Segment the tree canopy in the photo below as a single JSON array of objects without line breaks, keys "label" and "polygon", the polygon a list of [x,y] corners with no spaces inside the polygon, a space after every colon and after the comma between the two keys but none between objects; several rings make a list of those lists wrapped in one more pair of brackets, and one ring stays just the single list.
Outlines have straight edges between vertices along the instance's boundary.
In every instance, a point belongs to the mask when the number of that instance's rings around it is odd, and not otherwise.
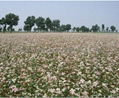
[{"label": "tree canopy", "polygon": [[[36,16],[29,16],[25,19],[24,23],[24,27],[23,28],[19,28],[18,31],[21,32],[23,30],[29,32],[34,32],[32,31],[37,32],[73,32],[71,31],[76,32],[118,32],[118,31],[114,25],[110,26],[111,27],[106,27],[105,24],[102,24],[100,27],[98,24],[92,25],[92,27],[90,28],[85,26],[85,25],[78,27],[72,27],[71,24],[59,24],[62,22],[58,19],[53,19],[53,20],[50,18],[49,17],[45,18],[41,16],[40,16],[36,18],[34,17]],[[19,20],[19,16],[14,14],[15,13],[10,13],[6,15],[4,16],[6,17],[2,17],[0,20],[0,32],[12,32],[16,30],[13,27],[18,25]],[[80,21],[79,22],[80,24]]]},{"label": "tree canopy", "polygon": [[97,25],[93,25],[91,29],[91,31],[95,32],[99,32],[100,31],[100,27],[96,24]]},{"label": "tree canopy", "polygon": [[25,22],[24,29],[26,31],[31,31],[31,30],[35,23],[35,16],[28,16],[25,21],[24,24]]},{"label": "tree canopy", "polygon": [[115,26],[111,26],[110,28],[113,33],[116,29],[116,27]]},{"label": "tree canopy", "polygon": [[18,25],[19,18],[20,17],[12,13],[10,13],[5,16],[6,24],[10,26],[8,26],[8,31],[12,32],[14,30],[13,27],[14,26]]}]

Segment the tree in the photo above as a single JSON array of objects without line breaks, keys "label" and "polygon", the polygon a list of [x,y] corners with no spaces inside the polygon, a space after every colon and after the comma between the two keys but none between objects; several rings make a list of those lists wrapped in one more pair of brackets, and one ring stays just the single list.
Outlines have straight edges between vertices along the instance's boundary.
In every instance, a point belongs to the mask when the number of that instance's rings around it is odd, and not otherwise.
[{"label": "tree", "polygon": [[100,31],[100,27],[96,24],[97,25],[93,25],[91,29],[93,32],[99,32]]},{"label": "tree", "polygon": [[53,30],[53,31],[57,32],[55,31],[59,31],[60,27],[60,20],[53,20],[52,24]]},{"label": "tree", "polygon": [[109,27],[108,28],[107,26],[106,31],[109,32]]},{"label": "tree", "polygon": [[61,33],[62,32],[66,31],[66,25],[61,25],[60,28]]},{"label": "tree", "polygon": [[35,16],[28,16],[25,21],[24,24],[25,22],[24,29],[26,31],[30,31],[31,32],[33,25],[34,27],[35,21]]},{"label": "tree", "polygon": [[18,25],[19,18],[20,17],[12,13],[10,13],[5,16],[6,24],[9,25],[8,30],[8,31],[12,32],[14,30],[13,27],[14,26]]},{"label": "tree", "polygon": [[35,22],[37,27],[38,27],[37,30],[40,31],[45,30],[45,19],[42,17],[38,17]]},{"label": "tree", "polygon": [[45,22],[47,31],[51,31],[53,29],[52,26],[52,22],[50,18],[49,17],[45,19],[47,20]]},{"label": "tree", "polygon": [[61,25],[60,27],[60,31],[63,32],[67,32],[71,29],[71,25],[69,24],[65,25]]},{"label": "tree", "polygon": [[76,27],[74,27],[72,28],[73,32],[76,32]]},{"label": "tree", "polygon": [[2,20],[0,18],[0,33],[2,30]]},{"label": "tree", "polygon": [[106,31],[105,30],[105,26],[106,25],[102,24],[102,32]]},{"label": "tree", "polygon": [[113,33],[116,29],[116,27],[115,26],[111,26],[110,28]]},{"label": "tree", "polygon": [[19,28],[18,31],[21,32],[22,32],[22,28]]},{"label": "tree", "polygon": [[31,31],[31,28],[29,24],[25,24],[23,29],[25,30],[23,31]]},{"label": "tree", "polygon": [[80,30],[80,28],[78,26],[76,29],[76,32],[79,32]]},{"label": "tree", "polygon": [[1,31],[6,32],[6,25],[7,27],[6,19],[4,17],[0,20],[1,30]]},{"label": "tree", "polygon": [[69,24],[68,23],[65,27],[65,28],[68,33],[71,28],[71,25]]},{"label": "tree", "polygon": [[85,32],[89,32],[89,28],[85,27],[86,26],[81,26],[80,29],[80,31]]},{"label": "tree", "polygon": [[0,33],[2,31],[2,27],[0,25]]}]

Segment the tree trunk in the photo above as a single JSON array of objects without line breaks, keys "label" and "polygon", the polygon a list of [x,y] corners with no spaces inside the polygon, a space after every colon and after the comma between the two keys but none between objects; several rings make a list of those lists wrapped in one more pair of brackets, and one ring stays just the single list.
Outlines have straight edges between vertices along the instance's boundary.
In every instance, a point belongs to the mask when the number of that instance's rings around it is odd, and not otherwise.
[{"label": "tree trunk", "polygon": [[10,33],[12,33],[12,26],[9,28],[11,28]]}]

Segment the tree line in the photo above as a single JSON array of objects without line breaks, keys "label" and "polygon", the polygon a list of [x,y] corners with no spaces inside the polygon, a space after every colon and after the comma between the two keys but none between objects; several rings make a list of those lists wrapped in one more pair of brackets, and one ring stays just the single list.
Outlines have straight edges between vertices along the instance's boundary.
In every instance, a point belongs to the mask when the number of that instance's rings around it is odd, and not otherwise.
[{"label": "tree line", "polygon": [[[104,23],[103,25],[102,23],[101,28],[100,26],[96,24],[94,25],[90,28],[85,26],[77,27],[72,27],[71,24],[62,24],[62,26],[59,19],[52,20],[48,17],[49,18],[44,18],[40,16],[41,17],[29,16],[28,16],[24,22],[24,26],[23,28],[19,28],[18,31],[21,32],[21,31],[30,32],[34,31],[35,32],[118,32],[118,31],[115,26],[105,27]],[[14,26],[17,26],[19,21],[19,16],[14,14],[15,13],[10,13],[6,15],[4,16],[6,17],[1,18],[0,21],[0,32],[11,32],[15,31]]]}]

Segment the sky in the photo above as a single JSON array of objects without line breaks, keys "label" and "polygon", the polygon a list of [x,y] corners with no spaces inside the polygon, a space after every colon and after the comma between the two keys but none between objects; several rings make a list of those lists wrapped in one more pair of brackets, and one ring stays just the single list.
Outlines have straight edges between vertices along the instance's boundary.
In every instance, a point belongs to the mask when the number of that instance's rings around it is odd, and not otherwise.
[{"label": "sky", "polygon": [[32,16],[33,14],[36,18],[37,17],[41,16],[45,18],[49,17],[52,19],[57,19],[61,20],[61,24],[70,24],[73,26],[79,27],[83,25],[90,27],[95,24],[99,24],[101,27],[101,24],[105,24],[105,26],[109,26],[114,25],[119,29],[119,1],[0,1],[0,18],[4,17],[5,15],[9,13],[13,13],[17,15],[19,15],[20,20],[18,25],[17,28],[21,28],[24,26],[24,22],[27,17],[28,16]]}]

